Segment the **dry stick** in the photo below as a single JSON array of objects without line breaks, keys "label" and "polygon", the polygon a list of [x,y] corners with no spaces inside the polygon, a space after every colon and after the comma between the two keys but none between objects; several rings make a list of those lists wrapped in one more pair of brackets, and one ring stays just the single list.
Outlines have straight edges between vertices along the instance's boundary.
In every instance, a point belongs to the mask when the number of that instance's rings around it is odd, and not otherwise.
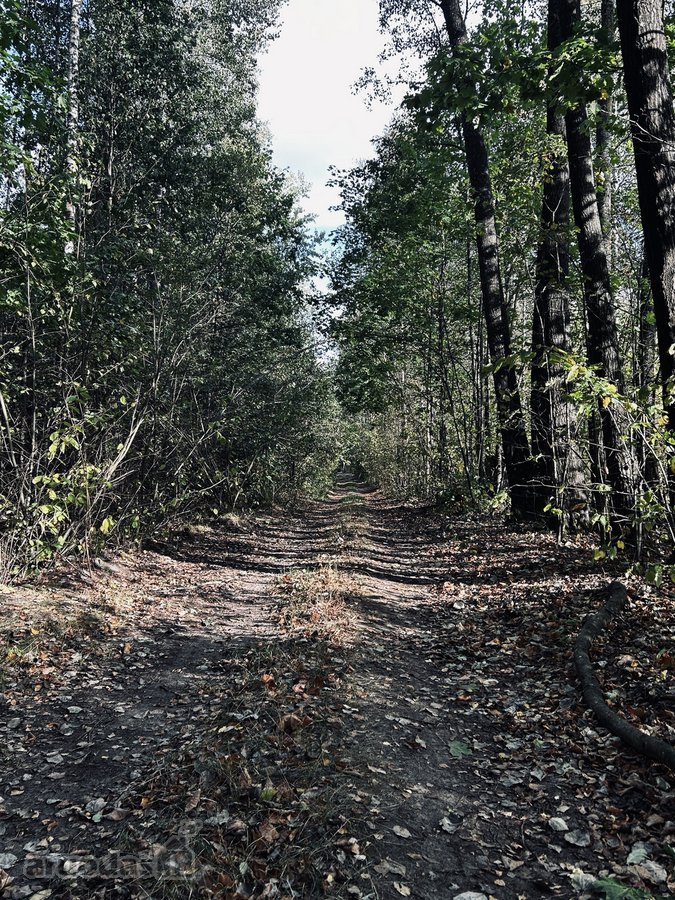
[{"label": "dry stick", "polygon": [[589,657],[589,653],[592,642],[621,611],[627,602],[628,596],[625,586],[619,582],[613,582],[609,589],[609,599],[601,609],[586,618],[575,644],[575,664],[582,686],[585,703],[594,713],[600,723],[634,750],[646,757],[664,765],[675,771],[675,746],[648,735],[633,726],[614,712],[605,701]]}]

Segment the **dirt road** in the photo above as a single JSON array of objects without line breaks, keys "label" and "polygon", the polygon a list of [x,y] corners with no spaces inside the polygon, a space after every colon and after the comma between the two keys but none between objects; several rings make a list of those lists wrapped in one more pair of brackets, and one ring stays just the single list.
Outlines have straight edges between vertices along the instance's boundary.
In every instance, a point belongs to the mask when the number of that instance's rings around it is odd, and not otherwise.
[{"label": "dirt road", "polygon": [[672,839],[673,790],[668,774],[621,751],[614,740],[598,732],[581,704],[571,664],[571,639],[606,580],[577,544],[559,548],[551,536],[509,528],[500,521],[468,517],[447,522],[435,515],[385,500],[344,476],[326,500],[216,528],[193,528],[109,564],[92,580],[60,574],[4,595],[4,713],[0,794],[0,883],[5,897],[321,897],[577,897],[601,876],[666,896],[673,876],[665,845]]}]

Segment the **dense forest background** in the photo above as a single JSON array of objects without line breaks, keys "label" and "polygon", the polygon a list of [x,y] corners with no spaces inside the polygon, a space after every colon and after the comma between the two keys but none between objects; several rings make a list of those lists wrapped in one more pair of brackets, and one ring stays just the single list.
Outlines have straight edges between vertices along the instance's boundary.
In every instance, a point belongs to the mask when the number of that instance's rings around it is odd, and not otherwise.
[{"label": "dense forest background", "polygon": [[314,248],[286,178],[271,165],[268,138],[256,117],[256,57],[272,34],[279,4],[233,0],[212,3],[148,2],[18,2],[2,3],[2,209],[0,255],[1,402],[0,525],[4,569],[79,547],[86,550],[106,539],[139,534],[189,508],[224,510],[242,502],[263,502],[307,488],[328,450],[322,431],[330,398],[329,377],[319,364],[303,287],[315,268]]},{"label": "dense forest background", "polygon": [[[467,11],[455,0],[380,0],[381,23],[409,94],[370,160],[336,175],[347,220],[327,255],[300,212],[294,184],[272,165],[268,134],[256,117],[256,59],[273,37],[280,4],[251,0],[3,0],[0,40],[0,578],[59,555],[145,534],[173,517],[288,499],[323,489],[344,458],[365,478],[398,496],[440,500],[454,508],[492,504],[559,529],[593,529],[599,537],[597,556],[651,560],[650,577],[660,580],[673,536],[675,281],[675,127],[668,57],[675,52],[673,11],[655,0],[495,2]],[[321,272],[331,286],[321,297],[314,278]],[[364,86],[387,90],[367,71]]]},{"label": "dense forest background", "polygon": [[[424,77],[416,81],[389,131],[377,143],[377,157],[338,177],[348,218],[332,279],[341,314],[333,329],[341,350],[335,378],[342,404],[360,418],[359,453],[365,473],[401,495],[436,496],[458,505],[509,500],[514,515],[547,519],[559,528],[593,528],[601,537],[597,557],[641,556],[646,547],[671,542],[673,299],[673,106],[668,72],[672,27],[660,3],[597,2],[491,3],[465,17],[459,2],[420,3],[381,2],[382,25],[391,34],[391,52],[409,52],[424,60]],[[658,580],[664,571],[657,565],[649,573]]]}]

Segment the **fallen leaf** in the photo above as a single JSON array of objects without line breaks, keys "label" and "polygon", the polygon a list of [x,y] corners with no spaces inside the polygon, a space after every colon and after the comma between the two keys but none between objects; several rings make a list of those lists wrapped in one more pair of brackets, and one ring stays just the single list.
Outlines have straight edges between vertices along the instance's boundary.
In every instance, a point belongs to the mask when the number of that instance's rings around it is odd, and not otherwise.
[{"label": "fallen leaf", "polygon": [[472,755],[473,751],[464,741],[454,740],[448,745],[448,749],[451,755],[456,758],[460,758]]},{"label": "fallen leaf", "polygon": [[379,874],[384,875],[392,874],[404,877],[406,874],[406,867],[387,858],[374,866],[374,870]]},{"label": "fallen leaf", "polygon": [[198,789],[188,795],[187,800],[185,806],[185,812],[189,813],[195,810],[199,804],[201,800],[201,791],[202,790]]},{"label": "fallen leaf", "polygon": [[227,823],[231,819],[230,813],[226,810],[224,810],[214,816],[210,817],[205,820],[205,824],[219,826]]},{"label": "fallen leaf", "polygon": [[583,892],[588,891],[596,882],[595,876],[590,875],[579,869],[575,869],[570,875],[570,879],[573,885],[578,891]]},{"label": "fallen leaf", "polygon": [[130,815],[130,811],[120,808],[115,808],[104,818],[117,822],[122,821]]},{"label": "fallen leaf", "polygon": [[289,734],[299,730],[303,727],[303,720],[296,714],[291,713],[282,717],[279,723],[279,730],[283,733]]},{"label": "fallen leaf", "polygon": [[645,860],[642,864],[635,866],[634,869],[642,878],[654,884],[664,884],[667,880],[668,876],[665,868],[654,861],[649,860]]},{"label": "fallen leaf", "polygon": [[280,836],[279,832],[276,828],[270,821],[265,821],[259,828],[259,833],[261,838],[265,843],[270,845],[278,841]]},{"label": "fallen leaf", "polygon": [[639,864],[648,858],[649,854],[643,844],[636,844],[632,849],[627,859],[627,864],[632,865]]},{"label": "fallen leaf", "polygon": [[564,835],[564,840],[570,844],[579,847],[585,847],[590,846],[591,842],[589,833],[578,829],[566,832]]}]

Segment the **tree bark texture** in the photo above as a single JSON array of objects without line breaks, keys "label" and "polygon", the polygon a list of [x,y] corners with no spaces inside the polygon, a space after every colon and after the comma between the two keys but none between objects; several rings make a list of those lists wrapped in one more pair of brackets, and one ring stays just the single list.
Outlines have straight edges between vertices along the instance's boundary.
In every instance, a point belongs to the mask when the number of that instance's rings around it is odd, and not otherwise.
[{"label": "tree bark texture", "polygon": [[[66,168],[71,180],[71,187],[77,175],[78,126],[79,122],[79,67],[80,45],[80,23],[82,0],[71,0],[70,26],[69,33],[67,77],[67,95],[68,99],[66,129]],[[74,201],[71,196],[68,202],[67,211],[72,223],[75,224],[76,212]]]},{"label": "tree bark texture", "polygon": [[622,50],[625,82],[635,157],[638,192],[656,323],[664,400],[671,433],[675,436],[675,401],[672,388],[672,379],[675,372],[673,351],[675,343],[675,118],[664,28],[662,0],[618,0],[617,11]]}]

